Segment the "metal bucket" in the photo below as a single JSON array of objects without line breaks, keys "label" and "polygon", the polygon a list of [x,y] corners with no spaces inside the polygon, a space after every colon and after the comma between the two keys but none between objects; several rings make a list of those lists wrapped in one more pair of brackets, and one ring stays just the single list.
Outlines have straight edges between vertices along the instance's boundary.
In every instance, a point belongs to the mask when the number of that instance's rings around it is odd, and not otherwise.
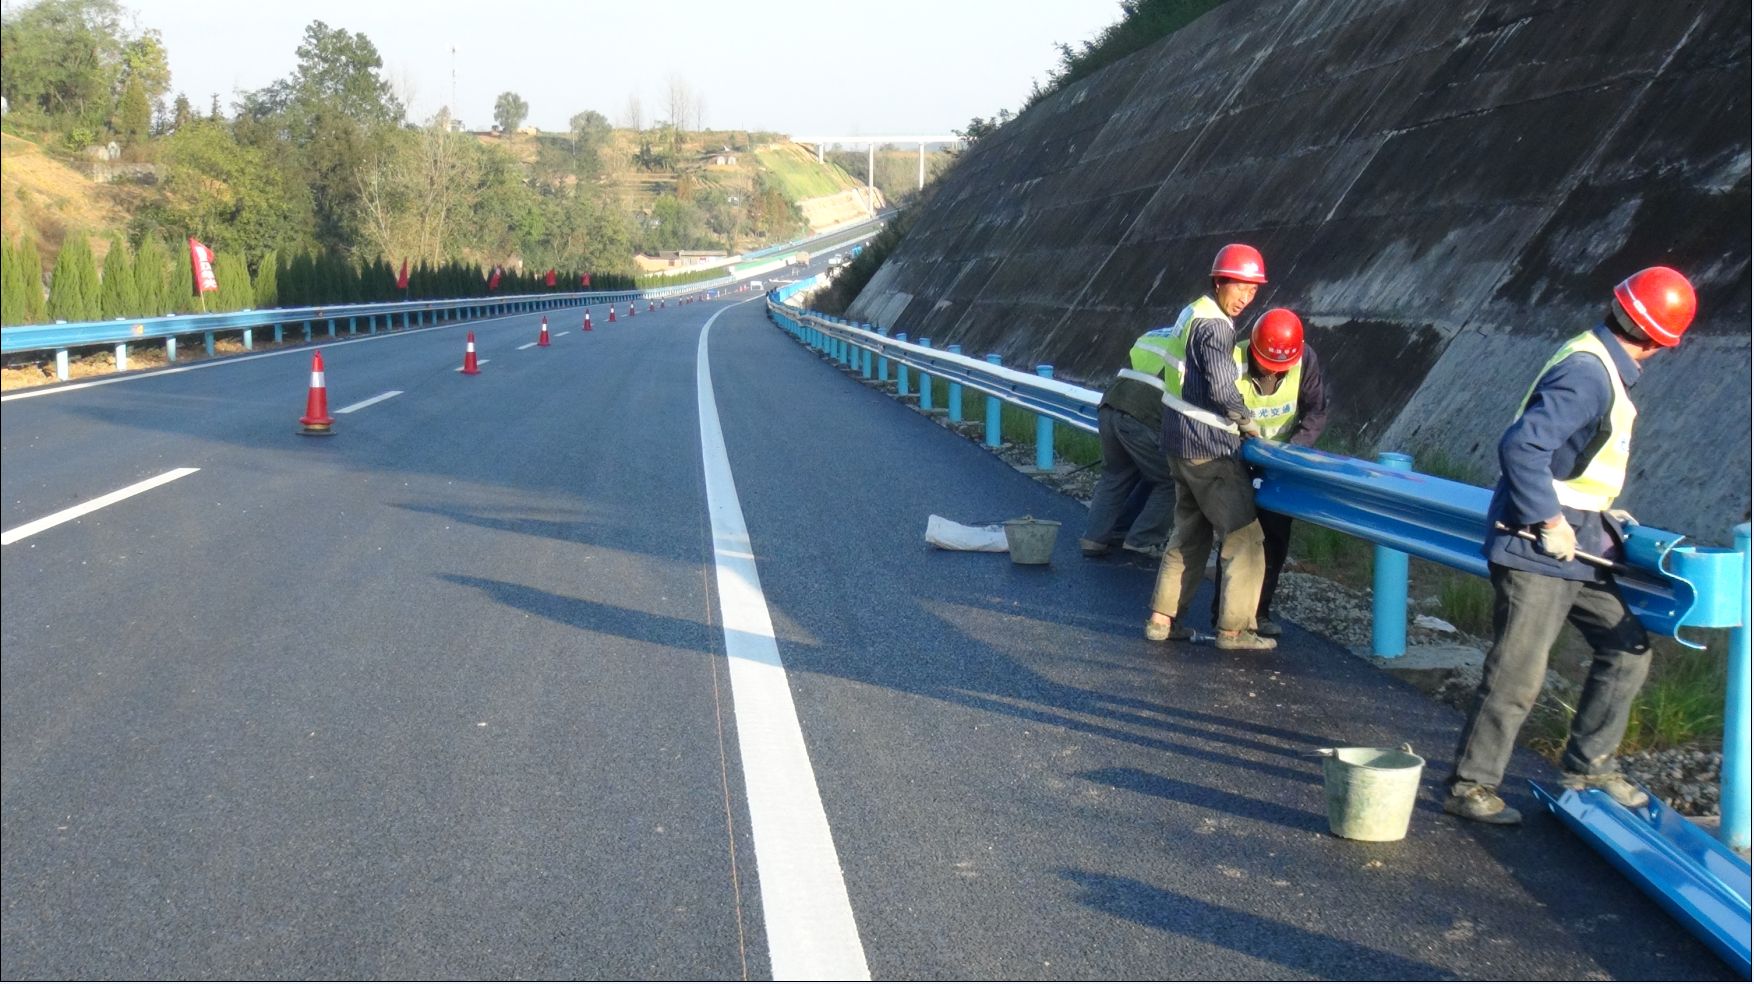
[{"label": "metal bucket", "polygon": [[1317,754],[1323,756],[1324,784],[1330,831],[1341,838],[1363,841],[1397,841],[1405,837],[1413,810],[1425,760],[1412,753],[1410,745],[1404,744],[1399,749],[1351,747],[1318,750]]},{"label": "metal bucket", "polygon": [[1017,564],[1043,565],[1050,562],[1060,523],[1052,520],[1042,520],[1027,516],[1020,519],[1007,520],[1003,524],[1008,548],[1012,561]]}]

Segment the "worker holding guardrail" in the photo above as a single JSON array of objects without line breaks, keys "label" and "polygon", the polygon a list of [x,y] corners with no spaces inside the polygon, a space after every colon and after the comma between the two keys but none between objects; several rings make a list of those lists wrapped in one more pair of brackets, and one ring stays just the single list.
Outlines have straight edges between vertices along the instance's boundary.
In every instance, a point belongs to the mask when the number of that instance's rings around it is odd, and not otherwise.
[{"label": "worker holding guardrail", "polygon": [[1263,533],[1256,516],[1251,478],[1239,455],[1242,437],[1262,434],[1237,385],[1234,319],[1252,302],[1259,285],[1266,282],[1264,261],[1258,250],[1245,244],[1228,244],[1219,251],[1212,266],[1213,293],[1190,304],[1166,334],[1163,381],[1162,445],[1176,482],[1175,524],[1159,570],[1144,636],[1151,641],[1193,638],[1184,618],[1215,538],[1219,542],[1221,608],[1217,624],[1217,647],[1226,650],[1271,650],[1277,643],[1256,633],[1254,619],[1264,573]]},{"label": "worker holding guardrail", "polygon": [[[1176,496],[1174,478],[1161,444],[1165,368],[1172,362],[1181,362],[1185,339],[1177,329],[1195,316],[1201,303],[1215,303],[1204,297],[1183,309],[1174,325],[1153,329],[1136,339],[1129,352],[1129,362],[1104,393],[1098,409],[1098,431],[1102,455],[1102,473],[1092,493],[1085,532],[1078,545],[1086,558],[1107,555],[1119,535],[1121,548],[1155,559],[1162,553],[1172,519]],[[1119,527],[1128,505],[1141,483],[1150,487],[1136,516],[1123,532]]]},{"label": "worker holding guardrail", "polygon": [[[1276,308],[1266,311],[1254,325],[1247,340],[1238,342],[1233,352],[1238,374],[1237,384],[1244,401],[1260,426],[1262,439],[1312,448],[1326,427],[1328,403],[1323,371],[1314,348],[1306,344],[1301,319],[1289,309]],[[1270,607],[1289,551],[1292,517],[1256,508],[1263,535],[1265,569],[1255,615],[1256,633],[1266,637],[1277,637],[1282,630],[1270,616]],[[1212,616],[1215,625],[1219,620],[1222,591],[1214,591]]]},{"label": "worker holding guardrail", "polygon": [[1595,650],[1562,758],[1563,782],[1572,788],[1597,787],[1628,809],[1645,805],[1649,796],[1621,775],[1614,755],[1626,730],[1631,704],[1646,678],[1651,658],[1647,633],[1622,599],[1610,572],[1580,559],[1585,553],[1612,557],[1632,516],[1613,507],[1627,476],[1636,410],[1628,394],[1644,362],[1663,349],[1676,346],[1694,318],[1697,297],[1685,277],[1670,268],[1652,266],[1617,285],[1604,324],[1568,340],[1544,366],[1522,402],[1520,412],[1499,443],[1501,476],[1487,514],[1493,530],[1485,547],[1494,591],[1494,640],[1459,743],[1445,811],[1466,819],[1495,824],[1516,824],[1522,817],[1496,794],[1518,732],[1541,691],[1550,650],[1568,619]]}]

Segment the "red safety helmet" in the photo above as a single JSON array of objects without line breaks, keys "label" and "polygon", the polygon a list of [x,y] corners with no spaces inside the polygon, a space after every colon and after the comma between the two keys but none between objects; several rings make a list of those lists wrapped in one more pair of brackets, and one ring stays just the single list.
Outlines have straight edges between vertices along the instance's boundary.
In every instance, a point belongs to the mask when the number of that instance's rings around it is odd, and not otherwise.
[{"label": "red safety helmet", "polygon": [[1264,261],[1259,251],[1252,246],[1234,243],[1223,246],[1213,261],[1211,276],[1250,283],[1263,284],[1267,282]]},{"label": "red safety helmet", "polygon": [[1296,365],[1302,357],[1304,348],[1304,333],[1302,321],[1294,312],[1285,308],[1273,308],[1263,313],[1252,329],[1249,344],[1251,354],[1260,367],[1271,372],[1284,372]]},{"label": "red safety helmet", "polygon": [[1619,284],[1613,291],[1620,310],[1651,340],[1663,348],[1677,345],[1696,314],[1697,302],[1695,291],[1684,275],[1668,267],[1656,266],[1639,271]]}]

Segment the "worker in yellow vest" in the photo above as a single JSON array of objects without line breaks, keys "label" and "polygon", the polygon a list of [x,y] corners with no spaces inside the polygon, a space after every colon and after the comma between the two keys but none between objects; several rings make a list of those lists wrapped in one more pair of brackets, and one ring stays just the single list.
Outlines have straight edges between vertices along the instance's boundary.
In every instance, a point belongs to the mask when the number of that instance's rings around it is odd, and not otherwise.
[{"label": "worker in yellow vest", "polygon": [[[1322,368],[1313,347],[1306,345],[1302,320],[1287,308],[1267,310],[1256,322],[1247,339],[1235,345],[1234,358],[1238,373],[1237,384],[1244,402],[1260,427],[1264,440],[1309,447],[1317,442],[1327,423],[1328,403]],[[1265,569],[1256,610],[1255,631],[1264,638],[1279,636],[1282,628],[1270,617],[1272,600],[1289,551],[1292,520],[1289,516],[1256,508],[1263,535]],[[1213,620],[1217,624],[1221,592],[1214,591]]]},{"label": "worker in yellow vest", "polygon": [[1697,311],[1694,289],[1683,275],[1663,266],[1636,272],[1617,286],[1604,324],[1567,340],[1542,368],[1497,447],[1502,473],[1488,511],[1493,531],[1485,547],[1494,591],[1494,640],[1458,746],[1444,810],[1468,820],[1498,824],[1517,824],[1522,815],[1496,794],[1519,730],[1540,692],[1550,649],[1568,620],[1595,650],[1561,761],[1563,783],[1573,788],[1596,787],[1628,809],[1646,805],[1649,796],[1624,778],[1615,759],[1633,701],[1649,670],[1650,650],[1645,630],[1627,608],[1610,573],[1577,560],[1580,551],[1613,558],[1632,516],[1613,507],[1627,476],[1636,410],[1628,394],[1648,358],[1679,343]]}]

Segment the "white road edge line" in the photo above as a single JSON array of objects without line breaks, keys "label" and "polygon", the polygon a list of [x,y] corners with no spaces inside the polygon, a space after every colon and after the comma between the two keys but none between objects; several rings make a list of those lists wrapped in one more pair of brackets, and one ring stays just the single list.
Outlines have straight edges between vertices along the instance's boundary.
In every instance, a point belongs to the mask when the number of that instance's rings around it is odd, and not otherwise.
[{"label": "white road edge line", "polygon": [[763,912],[773,976],[777,980],[870,980],[870,973],[772,625],[729,462],[711,382],[708,342],[713,321],[733,305],[719,309],[703,326],[697,348],[697,395],[706,493],[713,534],[716,581]]},{"label": "white road edge line", "polygon": [[393,390],[337,410],[336,414],[348,414],[402,394],[403,391]]},{"label": "white road edge line", "polygon": [[0,546],[9,545],[56,526],[196,472],[200,470],[191,466],[173,470],[12,529],[0,534]]}]

